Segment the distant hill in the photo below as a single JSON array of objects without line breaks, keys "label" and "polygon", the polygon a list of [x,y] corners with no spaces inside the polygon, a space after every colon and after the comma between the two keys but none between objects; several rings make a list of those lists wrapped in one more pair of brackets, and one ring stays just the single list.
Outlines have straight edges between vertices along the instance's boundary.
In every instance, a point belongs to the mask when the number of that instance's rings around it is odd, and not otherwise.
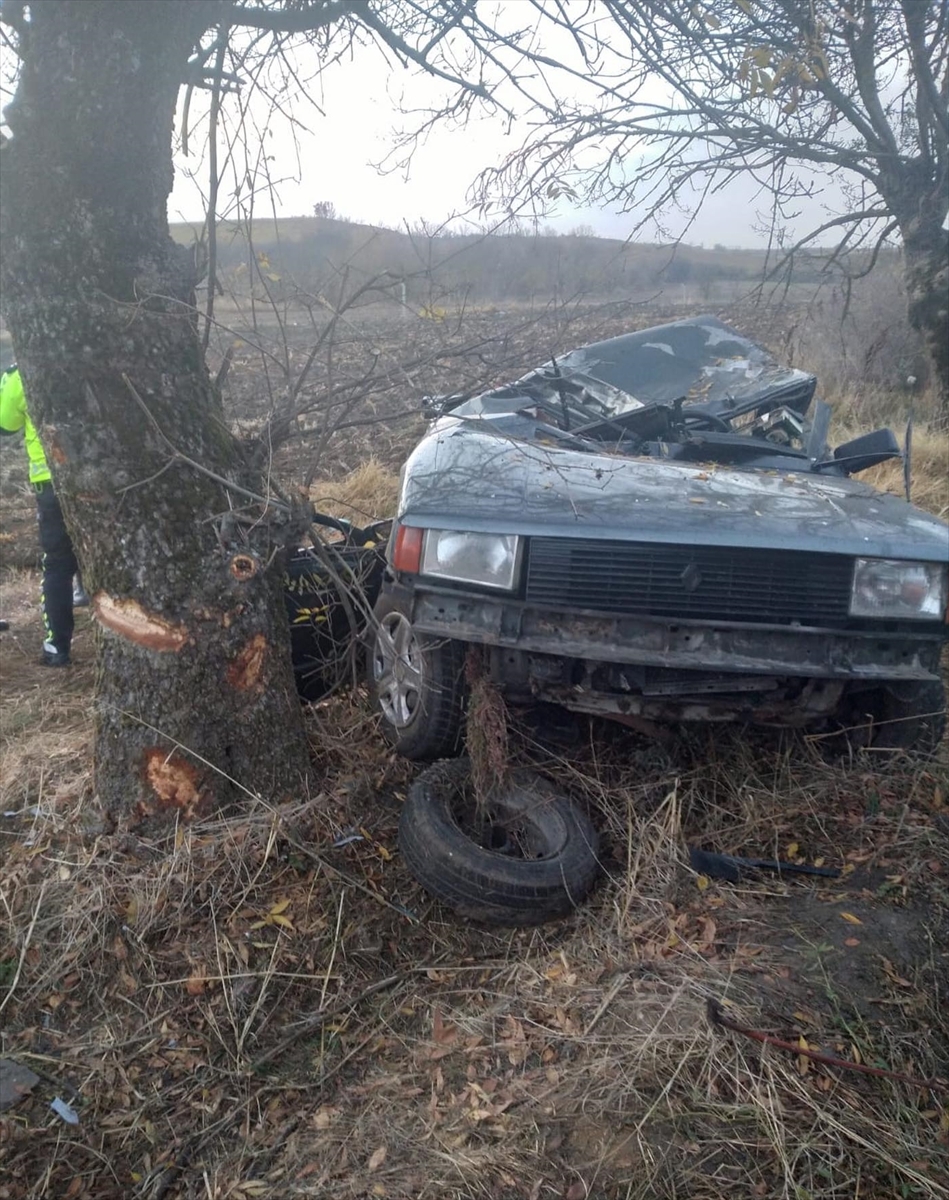
[{"label": "distant hill", "polygon": [[[567,298],[578,294],[644,296],[678,286],[692,290],[700,298],[721,283],[750,286],[761,276],[765,260],[763,251],[625,242],[581,234],[418,234],[315,216],[262,220],[254,224],[251,249],[244,227],[224,221],[217,226],[219,274],[234,286],[252,267],[266,273],[267,281],[282,288],[317,293],[331,284],[346,269],[350,284],[386,273],[406,281],[412,303],[445,297],[465,297],[471,303],[524,300],[538,296]],[[200,223],[173,224],[172,235],[184,245],[196,241],[203,231]],[[798,283],[811,282],[816,275],[817,264],[797,272]]]}]

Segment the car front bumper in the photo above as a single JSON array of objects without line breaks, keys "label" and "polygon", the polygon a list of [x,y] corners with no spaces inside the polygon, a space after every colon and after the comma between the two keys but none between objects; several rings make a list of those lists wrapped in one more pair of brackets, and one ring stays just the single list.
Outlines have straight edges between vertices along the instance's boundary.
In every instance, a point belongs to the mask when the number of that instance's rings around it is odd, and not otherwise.
[{"label": "car front bumper", "polygon": [[946,634],[938,630],[907,632],[858,631],[779,625],[714,623],[646,617],[610,616],[534,607],[515,600],[397,582],[387,587],[403,606],[418,633],[529,654],[580,660],[590,663],[627,664],[691,672],[864,682],[937,680],[939,653]]}]

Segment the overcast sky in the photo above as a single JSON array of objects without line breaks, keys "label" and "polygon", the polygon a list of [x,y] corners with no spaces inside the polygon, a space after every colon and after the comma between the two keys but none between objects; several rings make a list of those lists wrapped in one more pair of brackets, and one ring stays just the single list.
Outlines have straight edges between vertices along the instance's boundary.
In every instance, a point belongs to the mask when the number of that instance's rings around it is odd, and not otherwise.
[{"label": "overcast sky", "polygon": [[[500,117],[473,120],[463,129],[443,127],[431,133],[415,153],[407,170],[378,171],[393,146],[393,130],[412,123],[398,111],[436,104],[442,91],[429,77],[388,66],[378,50],[362,46],[348,61],[331,65],[320,74],[313,51],[301,51],[297,63],[307,96],[284,94],[282,104],[296,122],[270,110],[257,93],[250,107],[256,127],[241,150],[236,175],[245,178],[247,164],[266,156],[270,177],[279,181],[272,194],[278,216],[311,215],[315,201],[331,201],[340,216],[361,222],[398,227],[423,220],[434,225],[466,216],[483,221],[474,208],[471,191],[479,171],[495,165],[521,142],[524,128],[509,129]],[[740,178],[722,192],[708,196],[683,240],[696,245],[757,246],[765,243],[753,184]],[[191,98],[189,156],[176,155],[176,181],[169,205],[170,220],[203,220],[207,190],[206,119],[207,93],[199,91]],[[605,236],[625,238],[633,233],[635,216],[607,210],[578,208],[562,201],[557,211],[541,222],[563,233],[582,224]],[[826,210],[817,202],[802,212],[797,228],[823,220]],[[236,173],[232,163],[222,183],[219,211],[225,210]],[[673,214],[667,221],[668,233],[679,235],[687,221]],[[666,240],[648,228],[636,235],[639,240]],[[2,48],[4,78],[8,80],[12,56]],[[262,215],[270,209],[271,198],[261,199],[255,212]],[[218,142],[224,159],[226,134],[223,128]]]},{"label": "overcast sky", "polygon": [[[437,102],[440,87],[429,79],[397,68],[387,72],[378,53],[365,46],[348,63],[331,65],[307,89],[311,100],[294,98],[291,106],[298,123],[295,128],[279,113],[270,114],[262,98],[251,107],[263,136],[250,138],[253,145],[265,144],[271,176],[280,181],[274,194],[278,215],[311,215],[315,201],[331,201],[342,218],[397,227],[422,220],[436,224],[466,215],[479,221],[470,192],[480,170],[495,165],[521,142],[522,131],[497,117],[472,120],[464,129],[441,128],[429,134],[405,170],[378,170],[393,148],[393,131],[411,125],[411,119],[401,115],[399,108],[417,108]],[[746,247],[764,245],[767,235],[760,230],[754,184],[739,178],[723,192],[708,196],[685,236],[687,243]],[[192,120],[196,126],[190,157],[176,157],[176,183],[169,207],[170,220],[202,220],[208,175],[203,155],[205,126],[199,123],[205,93],[192,102]],[[603,236],[627,238],[636,224],[632,215],[609,210],[579,208],[562,201],[555,213],[541,222],[563,232],[584,224]],[[821,222],[826,209],[814,202],[797,223],[802,232],[806,221]],[[686,218],[673,215],[667,223],[675,235],[685,229]],[[638,234],[639,240],[663,240],[646,230]]]}]

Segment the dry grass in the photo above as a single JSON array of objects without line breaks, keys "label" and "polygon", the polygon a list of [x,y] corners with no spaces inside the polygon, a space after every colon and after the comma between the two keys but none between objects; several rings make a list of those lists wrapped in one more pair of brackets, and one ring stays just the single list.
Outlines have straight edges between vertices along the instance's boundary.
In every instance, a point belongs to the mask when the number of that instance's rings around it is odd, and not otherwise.
[{"label": "dry grass", "polygon": [[[532,931],[504,932],[462,923],[426,898],[401,865],[395,840],[400,803],[416,769],[387,752],[363,696],[336,697],[308,714],[316,791],[279,810],[259,797],[238,817],[173,829],[161,840],[110,834],[91,794],[91,650],[65,684],[25,673],[27,630],[1,641],[0,780],[0,906],[0,1049],[41,1076],[32,1096],[0,1116],[0,1200],[250,1200],[254,1197],[419,1200],[719,1200],[726,1195],[774,1200],[937,1200],[949,1196],[949,1096],[943,1091],[820,1065],[712,1026],[707,1003],[716,999],[742,1024],[843,1058],[886,1066],[918,1080],[945,1072],[949,1054],[949,771],[945,754],[935,763],[824,762],[807,740],[699,729],[661,747],[614,727],[589,725],[570,754],[550,751],[514,725],[503,736],[514,762],[530,762],[589,807],[604,836],[604,885],[573,919]],[[828,862],[844,869],[838,882],[754,878],[734,886],[697,877],[688,866],[687,846]],[[371,461],[353,476],[313,487],[317,506],[360,521],[393,511],[396,478]],[[920,500],[939,510],[943,441],[917,436],[914,482]],[[68,1125],[48,1107],[57,1095],[74,1107],[80,1124]],[[36,580],[23,575],[5,594],[25,606]],[[900,490],[882,468],[877,482]]]},{"label": "dry grass", "polygon": [[310,487],[310,497],[317,510],[361,524],[395,515],[399,484],[398,475],[371,457],[351,472],[335,480],[318,480]]},{"label": "dry grass", "polygon": [[[911,452],[911,496],[913,503],[946,520],[949,516],[949,435],[917,430],[913,434]],[[905,496],[903,461],[893,461],[872,469],[862,474],[860,478],[878,489],[901,496]]]},{"label": "dry grass", "polygon": [[[385,753],[360,702],[342,699],[315,710],[310,724],[323,790],[279,812],[260,799],[236,820],[205,822],[152,842],[104,834],[81,784],[85,767],[65,756],[8,801],[39,810],[6,825],[2,899],[7,938],[0,956],[7,982],[3,1050],[43,1076],[33,1098],[4,1115],[0,1195],[74,1197],[386,1197],[422,1200],[570,1197],[835,1197],[945,1196],[947,1183],[945,1095],[818,1066],[711,1027],[705,1009],[713,997],[745,1024],[921,1078],[944,1069],[947,1052],[944,882],[949,864],[936,771],[908,764],[880,773],[810,761],[806,747],[699,735],[664,751],[598,730],[564,762],[522,738],[514,747],[594,809],[606,837],[607,879],[592,903],[569,922],[530,932],[499,932],[460,924],[424,898],[394,855],[399,796],[412,770]],[[844,880],[822,888],[772,881],[722,886],[696,878],[683,863],[686,841],[727,850],[796,853],[843,864]],[[38,758],[63,715],[50,708],[21,733],[20,754]],[[74,1106],[81,1124],[71,1129],[47,1109],[56,1094]],[[71,750],[88,752],[77,727]]]},{"label": "dry grass", "polygon": [[467,727],[466,748],[471,764],[471,777],[477,804],[483,804],[491,793],[502,786],[510,766],[509,717],[503,695],[487,676],[482,656],[472,647],[466,657],[466,674],[470,692],[467,709]]}]

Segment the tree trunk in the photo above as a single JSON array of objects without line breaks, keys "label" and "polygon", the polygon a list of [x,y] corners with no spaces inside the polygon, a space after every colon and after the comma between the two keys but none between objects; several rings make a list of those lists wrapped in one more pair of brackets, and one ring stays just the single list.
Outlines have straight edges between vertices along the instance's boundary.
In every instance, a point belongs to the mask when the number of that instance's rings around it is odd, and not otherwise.
[{"label": "tree trunk", "polygon": [[[306,772],[306,745],[290,667],[289,630],[282,610],[281,522],[238,489],[264,495],[265,482],[247,468],[238,443],[225,426],[198,344],[190,255],[168,237],[167,202],[173,179],[171,148],[175,104],[187,57],[199,36],[223,11],[217,0],[48,0],[31,6],[20,85],[6,116],[13,135],[1,151],[4,300],[32,417],[41,436],[99,622],[94,781],[101,801],[123,826],[147,828],[205,813],[253,791],[278,800],[298,790]],[[217,480],[184,461],[185,457],[217,475]]]},{"label": "tree trunk", "polygon": [[927,349],[932,369],[932,382],[939,404],[938,425],[949,430],[949,234],[936,224],[923,229],[914,228],[908,236],[904,234],[904,271],[910,324],[921,336]]}]

